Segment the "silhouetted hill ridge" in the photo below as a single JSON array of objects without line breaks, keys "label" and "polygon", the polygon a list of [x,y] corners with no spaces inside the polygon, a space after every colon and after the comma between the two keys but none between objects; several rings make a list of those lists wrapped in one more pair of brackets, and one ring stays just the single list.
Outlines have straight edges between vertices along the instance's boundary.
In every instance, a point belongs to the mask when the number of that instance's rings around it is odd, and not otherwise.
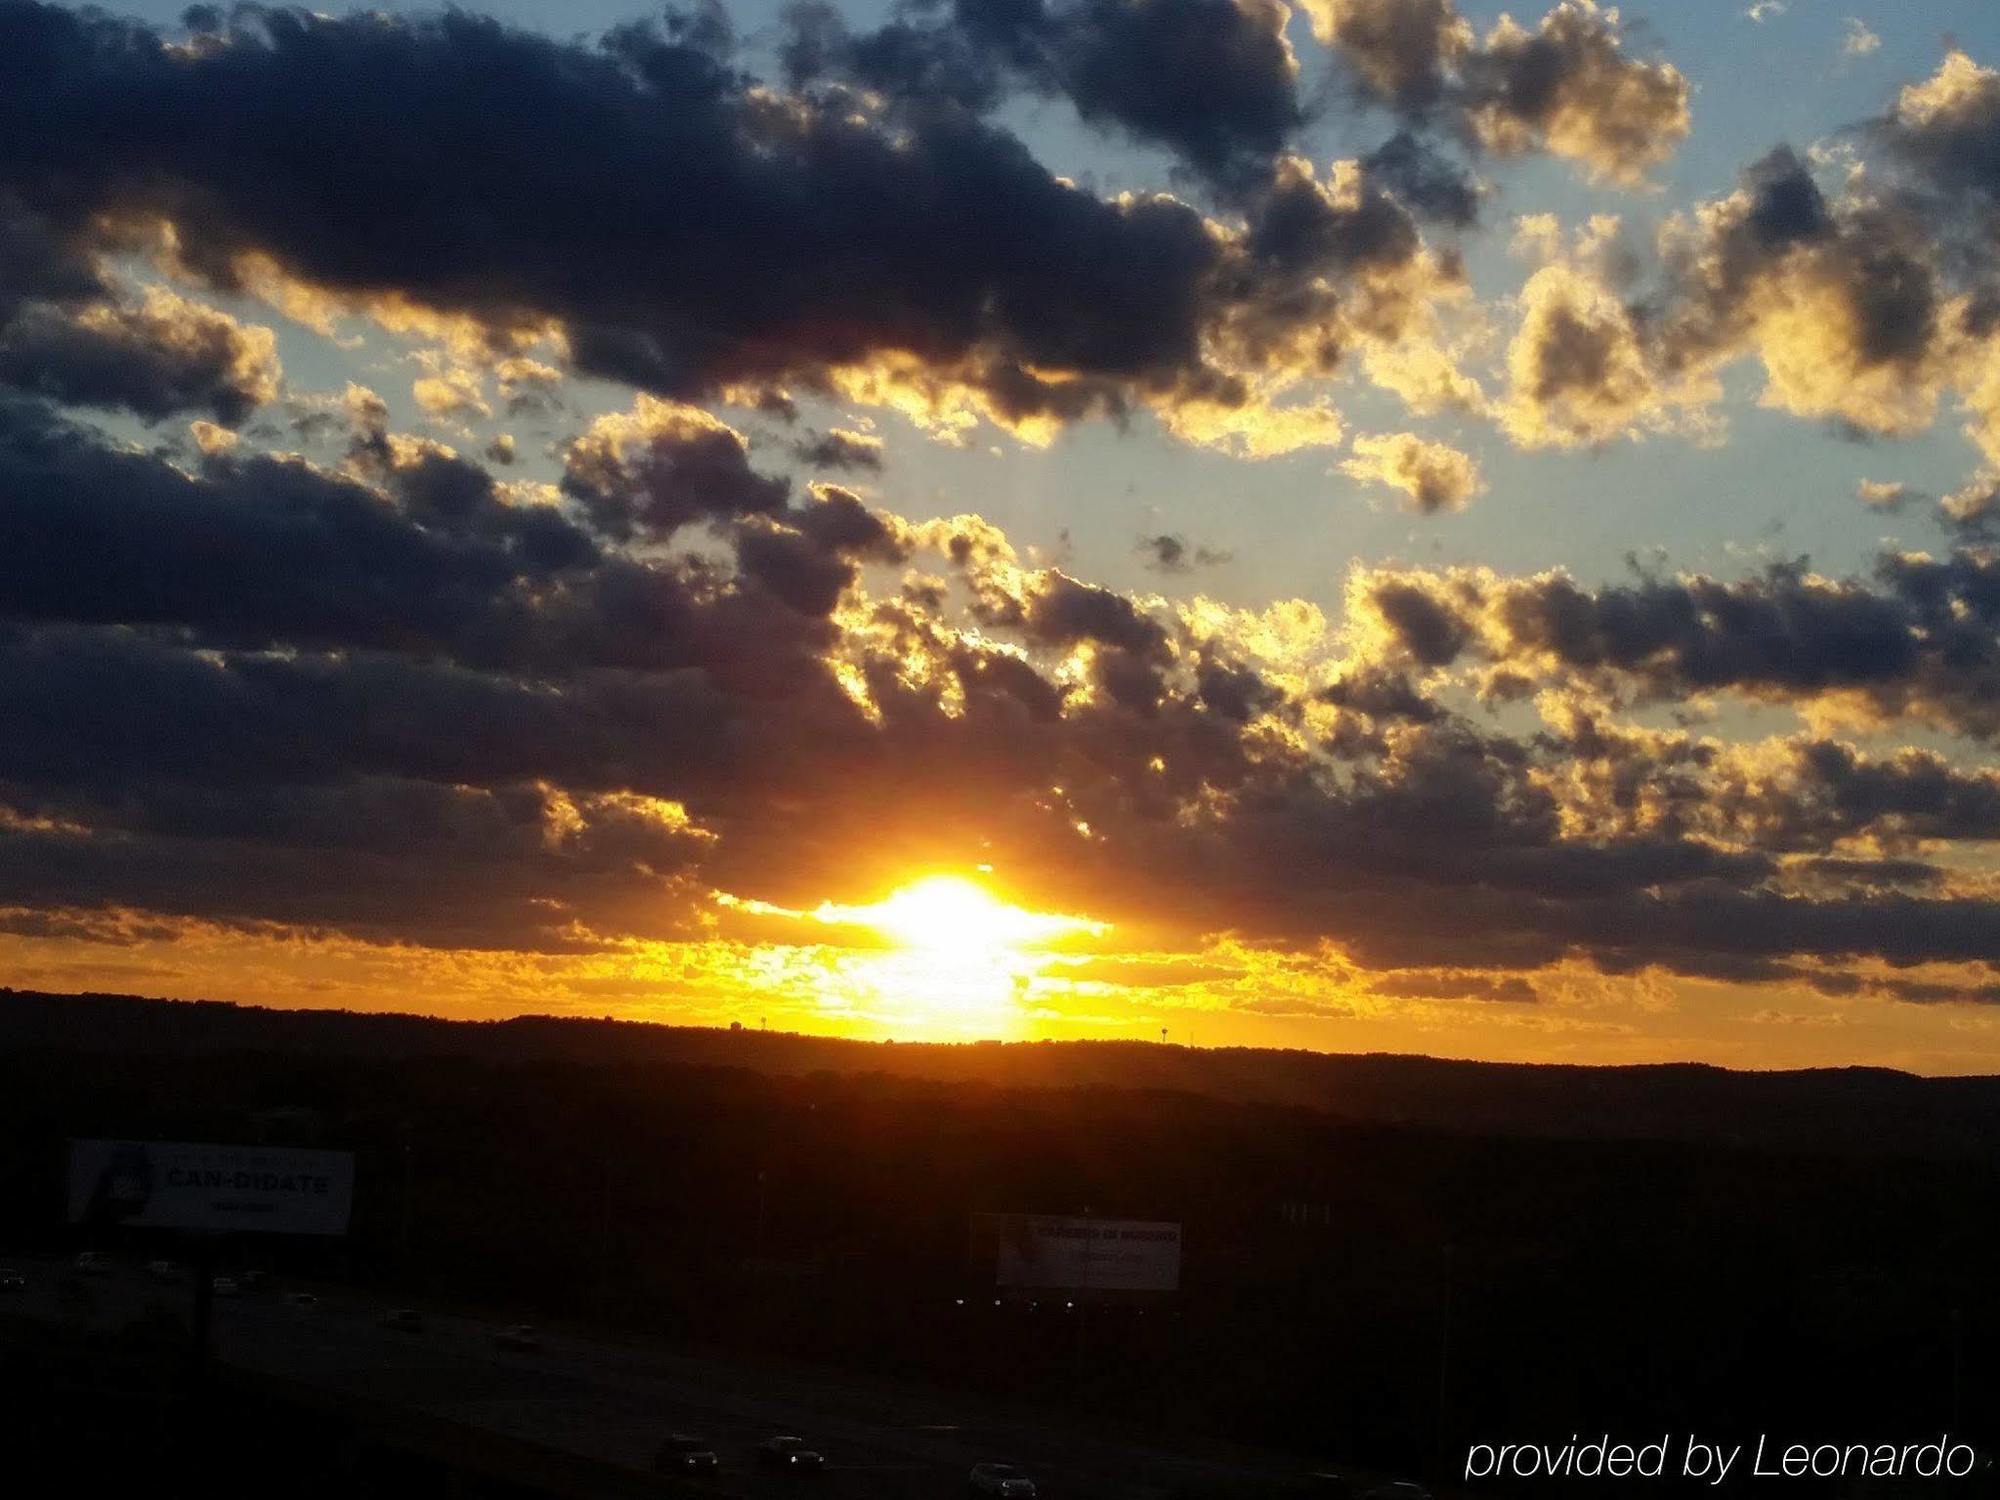
[{"label": "silhouetted hill ridge", "polygon": [[460,1056],[489,1063],[729,1067],[776,1075],[871,1074],[1008,1088],[1116,1088],[1185,1092],[1244,1102],[1308,1108],[1355,1120],[1482,1133],[1601,1139],[1697,1140],[1787,1148],[1900,1154],[2000,1156],[2000,1077],[1928,1078],[1876,1067],[1747,1073],[1699,1063],[1604,1066],[1478,1062],[1413,1055],[1237,1048],[1206,1049],[1118,1040],[950,1043],[871,1042],[788,1033],[547,1016],[464,1022],[410,1014],[290,1009],[109,994],[58,994],[0,988],[0,1048],[178,1055],[223,1052],[266,1052],[358,1057]]}]

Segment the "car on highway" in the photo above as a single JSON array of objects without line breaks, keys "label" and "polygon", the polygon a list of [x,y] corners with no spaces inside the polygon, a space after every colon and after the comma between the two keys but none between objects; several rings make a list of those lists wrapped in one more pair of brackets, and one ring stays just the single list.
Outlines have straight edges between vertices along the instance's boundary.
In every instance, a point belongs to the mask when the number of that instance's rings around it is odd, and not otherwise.
[{"label": "car on highway", "polygon": [[664,1473],[705,1473],[715,1471],[719,1465],[718,1455],[708,1443],[696,1436],[678,1433],[669,1435],[659,1446],[654,1455],[654,1469]]},{"label": "car on highway", "polygon": [[1033,1500],[1037,1493],[1036,1483],[1024,1471],[1012,1464],[988,1462],[976,1465],[969,1473],[969,1494],[973,1496],[996,1496],[1007,1497],[1011,1500]]},{"label": "car on highway", "polygon": [[0,1268],[0,1294],[15,1294],[25,1291],[27,1287],[27,1279],[24,1273],[10,1268]]},{"label": "car on highway", "polygon": [[108,1257],[94,1251],[86,1251],[78,1254],[72,1262],[72,1269],[80,1274],[94,1276],[109,1276],[114,1268]]},{"label": "car on highway", "polygon": [[213,1296],[232,1298],[239,1296],[241,1292],[241,1286],[237,1279],[232,1276],[220,1275],[212,1278],[211,1291]]},{"label": "car on highway", "polygon": [[494,1341],[496,1347],[505,1350],[528,1353],[541,1351],[543,1347],[541,1336],[534,1327],[524,1324],[508,1325],[495,1334]]},{"label": "car on highway", "polygon": [[422,1313],[415,1309],[406,1307],[399,1307],[388,1310],[380,1319],[380,1327],[408,1333],[421,1333],[425,1327]]},{"label": "car on highway", "polygon": [[757,1447],[757,1459],[761,1466],[793,1473],[816,1473],[824,1467],[824,1456],[806,1444],[803,1439],[792,1435],[775,1435],[762,1441]]}]

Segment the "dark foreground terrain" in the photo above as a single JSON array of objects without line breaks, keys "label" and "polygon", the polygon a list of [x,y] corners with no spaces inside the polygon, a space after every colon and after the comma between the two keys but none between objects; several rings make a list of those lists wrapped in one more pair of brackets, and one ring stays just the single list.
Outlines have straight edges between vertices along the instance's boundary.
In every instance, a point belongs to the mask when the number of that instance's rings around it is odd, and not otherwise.
[{"label": "dark foreground terrain", "polygon": [[[383,1298],[317,1282],[312,1307],[293,1306],[288,1291],[269,1284],[216,1303],[210,1360],[198,1381],[181,1381],[167,1365],[172,1339],[148,1348],[141,1334],[170,1326],[184,1294],[127,1265],[79,1283],[63,1260],[29,1260],[29,1285],[0,1310],[0,1326],[13,1325],[15,1353],[61,1359],[72,1379],[95,1377],[130,1404],[123,1446],[186,1462],[205,1454],[214,1468],[273,1447],[271,1433],[323,1427],[340,1439],[281,1440],[278,1465],[303,1483],[315,1471],[337,1481],[325,1493],[351,1493],[365,1471],[371,1488],[414,1477],[421,1493],[439,1464],[461,1472],[462,1480],[507,1480],[528,1493],[603,1495],[692,1493],[749,1500],[799,1493],[797,1476],[758,1464],[757,1445],[773,1433],[807,1434],[826,1465],[812,1476],[810,1492],[827,1500],[928,1500],[962,1493],[971,1466],[998,1457],[1032,1471],[1045,1499],[1143,1500],[1156,1496],[1328,1494],[1280,1456],[1182,1440],[1167,1449],[1030,1406],[786,1363],[674,1351],[645,1340],[597,1335],[571,1326],[535,1329],[537,1348],[503,1348],[494,1319],[425,1309],[420,1328],[390,1327]],[[653,1472],[663,1436],[694,1433],[718,1455],[718,1469],[690,1484]],[[1377,1479],[1353,1475],[1357,1491]]]},{"label": "dark foreground terrain", "polygon": [[1253,1104],[1301,1106],[1356,1121],[1432,1126],[1456,1131],[1583,1138],[1689,1140],[1866,1153],[1993,1157],[2000,1149],[2000,1077],[1927,1078],[1876,1068],[1751,1073],[1693,1064],[1604,1067],[1480,1063],[1416,1056],[1173,1046],[1113,1041],[950,1044],[864,1042],[791,1033],[539,1016],[484,1022],[445,1021],[419,1015],[276,1009],[216,1002],[177,1002],[122,995],[69,995],[0,988],[0,1049],[50,1047],[180,1057],[226,1051],[385,1059],[447,1056],[488,1063],[645,1063],[746,1069],[770,1075],[859,1074],[1007,1087],[1160,1089]]},{"label": "dark foreground terrain", "polygon": [[[0,1264],[85,1247],[60,1220],[65,1137],[120,1136],[340,1147],[359,1157],[353,1231],[347,1239],[212,1246],[223,1262],[337,1289],[309,1331],[247,1301],[218,1319],[218,1352],[279,1379],[339,1379],[402,1410],[568,1411],[630,1448],[702,1393],[690,1416],[742,1437],[787,1413],[754,1405],[734,1426],[717,1401],[770,1401],[782,1368],[822,1371],[802,1418],[846,1433],[877,1477],[828,1478],[889,1497],[912,1471],[939,1482],[973,1451],[954,1425],[1046,1455],[1074,1494],[1174,1494],[1135,1454],[1241,1444],[1305,1470],[1453,1474],[1469,1442],[1563,1442],[1576,1433],[1919,1443],[1949,1429],[1993,1451],[2000,1391],[1995,1084],[1842,1073],[1769,1078],[1695,1070],[1490,1069],[1420,1060],[1160,1053],[1182,1071],[1176,1086],[1113,1086],[1096,1076],[1133,1049],[921,1049],[555,1022],[498,1027],[19,996],[0,1002]],[[1181,1293],[1130,1306],[995,1305],[991,1266],[968,1260],[970,1216],[993,1209],[1171,1219],[1186,1225]],[[679,1397],[596,1381],[594,1329],[636,1340],[677,1366]],[[474,1331],[497,1318],[580,1330],[526,1379]],[[862,1390],[914,1390],[925,1419],[886,1444]],[[92,1242],[130,1266],[184,1248],[129,1230]],[[416,1339],[376,1329],[371,1309],[422,1304],[436,1327]],[[1844,1485],[1839,1494],[1989,1493],[1987,1472],[1956,1486]],[[276,1432],[308,1417],[220,1412],[194,1423]],[[1317,1106],[1279,1101],[1276,1080],[1312,1076],[1326,1089]],[[1079,1461],[1050,1433],[1082,1431],[1111,1450]],[[919,1077],[928,1057],[938,1070],[998,1057],[992,1076]],[[26,1384],[53,1349],[12,1356]],[[65,1339],[126,1337],[69,1319]]]}]

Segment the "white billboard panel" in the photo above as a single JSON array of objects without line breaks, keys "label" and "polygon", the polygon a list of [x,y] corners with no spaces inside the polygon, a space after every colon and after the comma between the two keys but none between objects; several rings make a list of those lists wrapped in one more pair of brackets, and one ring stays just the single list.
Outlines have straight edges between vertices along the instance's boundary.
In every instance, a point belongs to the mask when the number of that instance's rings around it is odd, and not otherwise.
[{"label": "white billboard panel", "polygon": [[353,1188],[353,1155],[345,1152],[187,1143],[79,1139],[70,1141],[69,1218],[78,1223],[221,1232],[257,1232],[336,1236],[347,1231]]},{"label": "white billboard panel", "polygon": [[1178,1291],[1181,1253],[1181,1227],[1179,1223],[1010,1214],[1000,1216],[995,1282],[1004,1287],[1149,1292]]}]

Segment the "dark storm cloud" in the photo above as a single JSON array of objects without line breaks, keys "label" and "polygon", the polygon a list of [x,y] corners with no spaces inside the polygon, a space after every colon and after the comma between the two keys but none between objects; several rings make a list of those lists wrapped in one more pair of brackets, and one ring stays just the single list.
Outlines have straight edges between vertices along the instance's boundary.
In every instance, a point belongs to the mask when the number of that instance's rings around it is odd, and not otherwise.
[{"label": "dark storm cloud", "polygon": [[1262,174],[1305,118],[1297,92],[1297,67],[1284,37],[1285,7],[1267,0],[1025,0],[955,0],[947,12],[929,20],[923,7],[873,33],[850,34],[830,5],[793,6],[783,53],[795,85],[831,76],[923,104],[945,99],[970,110],[991,110],[1015,87],[1069,99],[1084,120],[1166,148],[1215,183],[1236,188]]},{"label": "dark storm cloud", "polygon": [[1168,636],[1164,628],[1121,593],[1077,580],[1059,572],[1051,572],[1031,597],[1023,626],[1031,639],[1061,648],[1087,641],[1157,663],[1168,656]]},{"label": "dark storm cloud", "polygon": [[900,522],[871,510],[851,491],[824,483],[815,487],[808,505],[768,521],[745,524],[735,532],[736,555],[744,576],[755,579],[798,613],[822,617],[831,613],[844,591],[857,580],[861,561],[893,565],[908,559],[910,546]]},{"label": "dark storm cloud", "polygon": [[[925,21],[922,11],[891,21],[872,33],[854,33],[837,8],[820,0],[796,0],[784,10],[778,53],[788,85],[797,90],[832,81],[845,81],[907,100],[950,104],[980,114],[1002,104],[1011,81],[1006,51],[992,47],[947,19]],[[1033,24],[1040,13],[1037,6],[1015,7],[1019,24]]]},{"label": "dark storm cloud", "polygon": [[512,331],[560,322],[577,369],[672,395],[701,396],[732,382],[811,380],[889,352],[985,396],[1009,419],[1116,411],[1133,396],[1243,402],[1241,376],[1210,364],[1204,344],[1242,319],[1298,326],[1327,312],[1323,303],[1287,310],[1297,287],[1248,275],[1230,241],[1188,206],[1157,197],[1105,200],[1054,178],[1011,136],[959,110],[919,110],[890,129],[841,98],[822,103],[759,91],[709,52],[663,29],[623,27],[598,48],[549,41],[456,11],[425,19],[236,8],[225,31],[176,49],[135,23],[10,0],[0,6],[0,187],[72,237],[95,223],[172,219],[180,260],[221,287],[240,283],[242,254],[256,250],[289,274],[351,298],[396,296]]},{"label": "dark storm cloud", "polygon": [[[598,668],[658,672],[700,667],[756,691],[815,676],[827,639],[824,625],[743,595],[730,575],[703,564],[648,563],[606,551],[560,510],[503,502],[485,471],[463,459],[425,450],[380,474],[380,489],[294,460],[217,454],[190,475],[153,456],[122,451],[28,403],[0,409],[0,619],[173,628],[219,646],[279,646],[415,653],[538,677],[561,677]],[[869,513],[850,519],[843,505],[819,501],[802,515],[816,546],[879,555]]]},{"label": "dark storm cloud", "polygon": [[1499,602],[1499,618],[1515,648],[1528,653],[1547,653],[1585,671],[1601,667],[1648,677],[1663,691],[1699,691],[1725,687],[1766,687],[1779,692],[1806,692],[1838,686],[1901,680],[1915,667],[1922,647],[1914,622],[1899,601],[1852,584],[1819,584],[1797,568],[1781,565],[1748,582],[1721,583],[1706,579],[1653,581],[1589,591],[1560,578],[1506,590]]},{"label": "dark storm cloud", "polygon": [[1247,247],[1255,260],[1278,275],[1292,275],[1324,268],[1352,271],[1393,266],[1409,262],[1419,247],[1418,231],[1407,209],[1364,174],[1359,195],[1348,201],[1327,194],[1313,178],[1295,169],[1282,172],[1266,203],[1252,221]]},{"label": "dark storm cloud", "polygon": [[836,428],[801,440],[792,446],[792,454],[803,463],[814,468],[878,472],[884,467],[884,445],[880,438]]},{"label": "dark storm cloud", "polygon": [[[1859,989],[1868,993],[1878,993],[1892,999],[1913,1004],[2000,1004],[2000,983],[1984,984],[1950,984],[1941,982],[1872,977]],[[1805,979],[1817,988],[1824,988],[1824,975],[1816,973]]]},{"label": "dark storm cloud", "polygon": [[804,507],[788,513],[782,518],[821,549],[862,560],[891,565],[907,561],[912,546],[905,524],[888,513],[870,509],[854,492],[837,485],[823,483],[812,486],[810,499]]},{"label": "dark storm cloud", "polygon": [[1864,834],[1890,841],[2000,840],[2000,776],[1986,768],[1958,768],[1935,753],[1911,748],[1882,759],[1867,757],[1839,741],[1808,741],[1796,747],[1794,773],[1776,788],[1782,794],[1770,809],[1779,825],[1769,842],[1824,846],[1838,838]]},{"label": "dark storm cloud", "polygon": [[1444,100],[1450,77],[1473,44],[1472,31],[1451,0],[1320,0],[1307,6],[1317,34],[1337,51],[1352,71],[1354,84],[1368,97],[1409,114],[1423,114]]},{"label": "dark storm cloud", "polygon": [[1780,146],[1744,171],[1738,193],[1710,218],[1707,235],[1691,245],[1670,264],[1670,302],[1662,319],[1660,358],[1671,373],[1744,339],[1762,310],[1762,298],[1780,286],[1825,298],[1827,321],[1849,328],[1854,371],[1898,363],[1913,371],[1937,340],[1942,297],[1929,232],[1909,216],[1882,205],[1859,202],[1831,205],[1792,148]]},{"label": "dark storm cloud", "polygon": [[1445,712],[1438,704],[1418,691],[1405,674],[1378,669],[1362,669],[1346,673],[1320,692],[1324,701],[1370,718],[1400,720],[1424,723],[1437,720]]},{"label": "dark storm cloud", "polygon": [[1631,181],[1671,154],[1688,130],[1690,85],[1669,63],[1647,63],[1625,54],[1615,11],[1602,9],[1592,0],[1558,0],[1532,32],[1506,18],[1464,59],[1459,108],[1473,135],[1488,149],[1510,155],[1535,146],[1574,158],[1598,176]]},{"label": "dark storm cloud", "polygon": [[1236,664],[1209,659],[1203,661],[1196,671],[1196,693],[1201,705],[1225,720],[1235,723],[1246,723],[1260,713],[1280,706],[1285,695],[1254,671]]},{"label": "dark storm cloud", "polygon": [[[110,301],[66,305],[52,301],[18,303],[12,316],[0,322],[0,385],[62,402],[125,410],[151,423],[179,414],[204,414],[233,427],[276,396],[280,372],[269,330],[246,327],[224,313],[157,291],[136,306]],[[12,268],[0,261],[0,280],[13,281]],[[9,299],[0,291],[0,307]]]},{"label": "dark storm cloud", "polygon": [[626,541],[639,534],[662,538],[693,522],[772,513],[786,505],[790,482],[758,473],[750,464],[748,447],[740,433],[695,408],[643,399],[632,413],[602,417],[566,448],[562,489],[579,503],[597,530],[612,538]]},{"label": "dark storm cloud", "polygon": [[[1578,930],[1579,941],[1602,943],[1607,951],[1635,963],[1686,964],[1685,954],[1709,955],[1720,978],[1738,974],[1786,978],[1791,971],[1779,959],[1807,953],[1824,959],[1878,959],[1896,965],[1955,962],[1990,966],[2000,949],[2000,902],[1975,898],[1929,898],[1880,893],[1854,897],[1814,899],[1703,884],[1665,897],[1607,903],[1587,913]],[[1688,963],[1686,972],[1701,972]]]},{"label": "dark storm cloud", "polygon": [[[1824,951],[1905,961],[1920,951],[1950,961],[1989,962],[2000,934],[2000,904],[1944,897],[1816,895],[1788,887],[1779,862],[1754,849],[1732,849],[1666,829],[1599,836],[1566,832],[1567,814],[1559,797],[1565,760],[1440,714],[1431,722],[1386,733],[1356,766],[1350,784],[1253,765],[1232,787],[1227,815],[1166,833],[1092,803],[1078,807],[1146,870],[1177,872],[1148,884],[1161,906],[1303,941],[1331,934],[1366,967],[1531,969],[1574,956],[1614,973],[1655,966],[1686,974],[1779,980],[1788,956]],[[1099,868],[1086,877],[1103,890],[1110,875]],[[1883,919],[1872,908],[1878,896],[1896,913]]]},{"label": "dark storm cloud", "polygon": [[1136,548],[1142,557],[1144,566],[1151,571],[1172,575],[1186,574],[1196,569],[1226,564],[1234,558],[1232,553],[1189,542],[1184,536],[1174,533],[1161,533],[1140,538]]},{"label": "dark storm cloud", "polygon": [[1962,242],[1967,234],[1975,242],[2000,207],[2000,78],[1954,49],[1931,80],[1904,88],[1895,108],[1875,123],[1870,133],[1908,173],[1899,185],[1921,197],[1923,210],[1943,227],[1949,226],[1960,249],[1970,249],[1991,265],[1992,246]]},{"label": "dark storm cloud", "polygon": [[1573,159],[1594,176],[1632,183],[1671,154],[1688,132],[1688,81],[1671,65],[1628,56],[1615,10],[1602,9],[1592,0],[1559,0],[1532,31],[1506,15],[1481,39],[1451,0],[1304,0],[1316,34],[1340,56],[1358,95],[1396,110],[1412,123],[1436,125],[1473,146],[1506,156],[1539,149]]},{"label": "dark storm cloud", "polygon": [[777,527],[746,527],[737,538],[736,550],[741,568],[794,610],[822,617],[831,613],[843,592],[855,581],[858,573],[852,561],[836,552],[825,551],[797,532]]},{"label": "dark storm cloud", "polygon": [[205,414],[233,427],[277,394],[280,372],[271,333],[156,287],[140,299],[120,294],[106,278],[97,251],[119,248],[117,234],[103,234],[104,226],[77,224],[65,212],[40,212],[8,192],[0,191],[0,385],[49,399],[128,412],[150,423],[180,414]]},{"label": "dark storm cloud", "polygon": [[1418,664],[1434,667],[1452,664],[1473,638],[1471,626],[1449,599],[1427,587],[1415,586],[1390,576],[1371,586],[1370,601],[1393,632],[1397,641]]},{"label": "dark storm cloud", "polygon": [[[2000,315],[2000,175],[1994,172],[1994,122],[2000,119],[2000,76],[1954,51],[1931,77],[1903,88],[1890,112],[1843,133],[1846,161],[1778,146],[1745,167],[1735,190],[1669,222],[1661,234],[1657,281],[1633,291],[1638,263],[1625,247],[1603,264],[1603,247],[1556,259],[1529,283],[1526,315],[1508,357],[1514,390],[1503,420],[1516,437],[1533,445],[1573,445],[1672,427],[1720,399],[1719,375],[1739,357],[1757,357],[1767,377],[1761,404],[1819,420],[1852,437],[1911,436],[1931,429],[1947,399],[1957,398],[1986,466],[1943,502],[1941,520],[1976,539],[1986,533],[1994,469],[2000,468]],[[1889,485],[1863,487],[1872,504],[1894,503]]]},{"label": "dark storm cloud", "polygon": [[1566,769],[1565,810],[1573,825],[1622,836],[1662,831],[1807,858],[1787,864],[1787,874],[1821,884],[1930,885],[1942,878],[1941,868],[1914,858],[1858,857],[1838,850],[1916,851],[1929,844],[2000,839],[2000,777],[1986,768],[1957,766],[1936,752],[1911,747],[1875,755],[1841,741],[1815,735],[1739,747],[1681,732],[1619,726],[1571,703],[1550,716],[1555,722],[1536,737],[1551,764]]},{"label": "dark storm cloud", "polygon": [[1173,656],[1167,629],[1122,593],[1082,582],[1052,569],[1029,595],[1019,623],[1027,640],[1062,651],[1082,644],[1096,648],[1091,662],[1094,678],[1114,702],[1137,711],[1151,713],[1166,693],[1163,672]]},{"label": "dark storm cloud", "polygon": [[45,301],[60,307],[107,296],[109,291],[87,247],[78,238],[9,196],[0,195],[0,323],[9,322],[23,301]]},{"label": "dark storm cloud", "polygon": [[1392,974],[1373,979],[1370,987],[1373,993],[1396,998],[1472,999],[1527,1004],[1537,1003],[1541,997],[1532,983],[1518,976],[1494,976],[1475,973],[1427,973],[1418,971]]},{"label": "dark storm cloud", "polygon": [[1944,560],[1891,555],[1881,561],[1874,580],[1822,578],[1793,563],[1731,582],[1696,576],[1587,587],[1558,572],[1531,579],[1489,579],[1476,574],[1387,573],[1370,578],[1366,593],[1398,649],[1426,667],[1448,666],[1467,654],[1518,670],[1623,684],[1652,699],[1730,690],[1754,698],[1801,701],[1836,691],[1853,694],[1886,720],[1910,714],[1980,739],[2000,735],[2000,565],[1981,553],[1960,550]]},{"label": "dark storm cloud", "polygon": [[[401,478],[411,507],[403,511],[367,487],[299,462],[265,457],[212,456],[194,476],[149,455],[119,450],[34,404],[0,404],[0,616],[18,619],[187,626],[256,643],[284,640],[384,648],[470,643],[505,624],[506,596],[520,580],[598,561],[596,550],[572,525],[550,512],[512,512],[495,500],[481,470],[442,461],[425,463]],[[451,523],[434,530],[418,523],[421,516]]]},{"label": "dark storm cloud", "polygon": [[[1127,845],[1126,856],[1150,871],[1154,910],[1307,941],[1329,935],[1366,968],[1525,970],[1576,957],[1614,975],[1649,968],[1740,983],[1790,981],[1798,959],[1991,964],[2000,952],[2000,904],[1987,898],[1881,890],[1886,871],[1839,883],[1874,888],[1821,894],[1791,886],[1772,857],[1666,831],[1601,837],[1564,833],[1561,805],[1553,793],[1564,763],[1448,720],[1385,739],[1345,790],[1319,779],[1253,769],[1234,785],[1228,817],[1162,838],[1161,830],[1086,804],[1092,827]],[[1116,877],[1101,865],[1078,873],[1079,889],[1115,890]],[[1900,869],[1895,883],[1926,885],[1921,872]]]},{"label": "dark storm cloud", "polygon": [[433,946],[566,952],[597,948],[599,940],[570,926],[581,912],[603,921],[612,911],[637,935],[679,935],[687,901],[674,882],[695,867],[706,845],[702,836],[632,798],[571,797],[536,785],[483,789],[365,780],[341,786],[254,785],[220,791],[140,785],[110,804],[60,803],[62,817],[91,816],[101,836],[92,840],[34,826],[0,828],[0,903],[47,904],[75,911],[124,908],[240,926],[331,931],[371,941],[417,941]]},{"label": "dark storm cloud", "polygon": [[[748,564],[739,576],[711,564],[648,564],[605,552],[560,511],[508,504],[479,466],[432,448],[389,445],[370,483],[275,458],[211,457],[192,475],[17,402],[0,416],[0,719],[0,805],[9,809],[10,896],[78,906],[123,905],[232,922],[274,922],[434,943],[567,949],[583,942],[572,922],[641,934],[680,922],[699,892],[661,886],[711,845],[669,811],[620,799],[691,796],[755,819],[777,794],[814,801],[818,756],[849,762],[865,722],[819,660],[833,640],[824,622],[799,613]],[[895,561],[907,551],[899,526],[845,492],[826,487],[770,525],[818,558]],[[431,901],[416,889],[413,840],[438,882]]]},{"label": "dark storm cloud", "polygon": [[[589,567],[605,560],[596,542],[566,516],[551,506],[511,504],[502,499],[491,473],[477,464],[442,449],[418,448],[401,462],[393,462],[378,476],[412,519],[436,535],[465,537],[504,547],[525,574],[550,574]],[[213,465],[210,473],[228,473],[227,465]],[[504,449],[500,461],[511,462],[511,451]]]},{"label": "dark storm cloud", "polygon": [[[317,813],[357,784],[420,784],[472,802],[525,786],[550,799],[547,838],[575,855],[570,807],[660,828],[673,847],[706,857],[715,846],[646,807],[619,801],[634,795],[700,804],[697,821],[724,829],[734,878],[766,890],[803,862],[820,883],[835,873],[817,866],[813,829],[849,786],[891,811],[899,804],[893,779],[877,786],[865,721],[823,675],[783,684],[748,683],[723,671],[575,670],[559,684],[387,653],[207,653],[129,632],[44,625],[0,630],[0,704],[21,728],[0,740],[0,803],[36,814],[7,820],[48,851],[88,845],[64,857],[105,881],[100,902],[138,900],[114,881],[127,848],[120,830],[145,838],[143,877],[169,879],[171,846],[200,847],[206,882],[188,876],[171,909],[226,918],[269,910],[242,904],[264,879],[226,880],[231,848],[244,840],[267,842],[266,869],[289,849],[299,875],[283,898],[325,903],[324,923],[338,928],[351,870],[328,863],[313,886],[310,854],[328,841]],[[429,858],[441,867],[498,861],[476,820],[462,825],[434,820]],[[341,815],[355,822],[356,860],[408,859],[391,848],[400,805],[386,799],[375,830],[364,830],[358,802]],[[611,936],[628,929],[632,913],[582,910],[575,919]],[[657,891],[650,920],[680,920],[701,894],[694,890],[670,903]],[[244,829],[244,806],[271,809],[255,840]],[[413,900],[406,926],[420,932],[428,912]],[[74,882],[61,892],[64,901],[85,902]],[[901,772],[904,787],[936,777]]]},{"label": "dark storm cloud", "polygon": [[1416,133],[1401,130],[1363,160],[1363,167],[1373,178],[1387,186],[1417,217],[1461,229],[1473,228],[1479,218],[1480,191],[1465,169]]}]

